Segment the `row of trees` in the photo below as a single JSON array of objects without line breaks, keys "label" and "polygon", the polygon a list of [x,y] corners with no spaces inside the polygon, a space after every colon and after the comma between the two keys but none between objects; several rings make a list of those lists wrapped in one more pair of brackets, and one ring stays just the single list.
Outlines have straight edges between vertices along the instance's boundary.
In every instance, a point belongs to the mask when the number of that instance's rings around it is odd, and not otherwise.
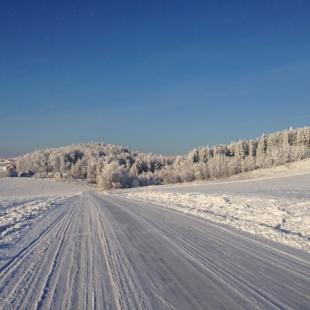
[{"label": "row of trees", "polygon": [[98,183],[102,189],[122,188],[160,184],[186,182],[211,178],[227,177],[241,172],[280,165],[285,163],[299,160],[310,157],[310,127],[297,129],[291,129],[269,134],[254,140],[242,140],[225,145],[217,145],[213,147],[201,147],[193,150],[188,155],[176,156],[166,156],[147,154],[131,151],[126,148],[107,144],[83,144],[53,149],[42,150],[27,154],[17,159],[17,171],[31,170],[39,177],[46,177],[58,171],[69,176],[67,177],[86,179],[92,183]]},{"label": "row of trees", "polygon": [[189,157],[193,163],[205,163],[208,167],[209,177],[218,177],[229,176],[235,174],[260,168],[268,168],[303,159],[310,157],[310,127],[286,130],[273,133],[267,135],[263,134],[261,137],[254,140],[242,140],[225,145],[218,145],[214,147],[201,147],[190,152]]},{"label": "row of trees", "polygon": [[70,178],[86,179],[91,183],[99,183],[106,188],[118,188],[138,186],[143,186],[153,184],[159,184],[160,180],[155,177],[155,173],[174,162],[174,157],[140,153],[139,152],[131,151],[124,147],[107,144],[98,143],[96,144],[81,144],[52,149],[39,150],[20,157],[17,161],[17,171],[33,171],[37,177],[48,177],[60,172]]}]

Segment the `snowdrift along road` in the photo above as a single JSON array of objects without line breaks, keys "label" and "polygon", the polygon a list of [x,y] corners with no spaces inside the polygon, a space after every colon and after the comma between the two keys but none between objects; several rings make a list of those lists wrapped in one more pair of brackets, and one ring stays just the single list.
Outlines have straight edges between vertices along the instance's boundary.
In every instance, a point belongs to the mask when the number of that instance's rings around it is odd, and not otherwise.
[{"label": "snowdrift along road", "polygon": [[263,236],[275,241],[310,252],[310,174],[283,176],[276,178],[263,178],[238,181],[234,180],[211,182],[206,182],[198,184],[188,184],[146,187],[132,190],[120,190],[116,193],[123,197],[166,207],[228,225],[254,234]]}]

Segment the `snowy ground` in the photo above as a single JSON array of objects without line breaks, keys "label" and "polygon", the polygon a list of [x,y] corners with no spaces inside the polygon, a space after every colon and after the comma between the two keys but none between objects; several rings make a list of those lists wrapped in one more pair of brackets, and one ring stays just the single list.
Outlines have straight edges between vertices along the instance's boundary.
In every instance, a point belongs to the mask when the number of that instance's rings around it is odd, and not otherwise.
[{"label": "snowy ground", "polygon": [[9,248],[10,246],[15,244],[26,236],[26,232],[47,212],[51,212],[60,205],[67,198],[80,193],[85,187],[57,182],[56,181],[32,179],[28,178],[4,178],[0,180],[0,248]]},{"label": "snowy ground", "polygon": [[78,193],[85,190],[85,186],[80,186],[77,184],[65,184],[61,182],[46,179],[26,178],[0,178],[0,201],[2,200],[14,198],[32,198],[37,197],[66,196]]},{"label": "snowy ground", "polygon": [[[117,194],[127,198],[156,204],[209,219],[216,222],[223,223],[248,232],[266,237],[271,239],[310,252],[310,162],[309,160],[280,167],[255,171],[235,177],[228,181],[223,181],[194,184],[186,184],[118,191]],[[250,179],[241,180],[246,177]]]},{"label": "snowy ground", "polygon": [[[198,309],[310,309],[310,254],[228,226],[159,206],[155,207],[149,203],[98,193],[86,186],[72,185],[44,180],[22,179],[0,179],[2,234],[0,238],[0,310],[59,309],[176,309],[181,310]],[[188,186],[178,187],[157,187],[159,196],[165,194],[188,195]],[[227,187],[236,192],[239,186],[221,184],[221,197],[227,195]],[[205,185],[191,187],[196,189],[195,195],[205,194]],[[226,200],[213,198],[216,204],[226,204]],[[249,194],[253,187],[240,182]],[[304,182],[299,183],[295,186],[297,191]],[[262,188],[262,198],[267,188]],[[307,200],[308,194],[301,190]],[[300,197],[300,192],[296,192],[296,198]]]}]

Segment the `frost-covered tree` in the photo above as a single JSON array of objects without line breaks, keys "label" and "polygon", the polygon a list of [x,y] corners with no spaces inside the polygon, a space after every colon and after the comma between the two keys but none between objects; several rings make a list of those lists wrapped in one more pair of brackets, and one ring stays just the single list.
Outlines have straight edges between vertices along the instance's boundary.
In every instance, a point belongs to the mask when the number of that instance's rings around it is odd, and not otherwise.
[{"label": "frost-covered tree", "polygon": [[125,188],[139,186],[139,182],[137,178],[134,176],[130,175],[127,169],[123,166],[118,165],[117,162],[111,162],[105,166],[102,172],[98,177],[98,183],[100,187],[100,188],[105,190],[108,189]]},{"label": "frost-covered tree", "polygon": [[92,183],[99,182],[102,188],[111,188],[141,186],[172,183],[186,182],[211,178],[218,178],[230,176],[238,173],[255,169],[280,165],[285,163],[310,157],[310,127],[291,129],[264,135],[254,140],[240,140],[226,145],[222,144],[211,147],[199,147],[185,155],[167,156],[148,154],[132,151],[125,147],[99,143],[75,145],[53,149],[39,150],[19,157],[17,161],[17,171],[31,170],[38,177],[43,177],[57,172],[66,173],[68,177],[84,179]]}]

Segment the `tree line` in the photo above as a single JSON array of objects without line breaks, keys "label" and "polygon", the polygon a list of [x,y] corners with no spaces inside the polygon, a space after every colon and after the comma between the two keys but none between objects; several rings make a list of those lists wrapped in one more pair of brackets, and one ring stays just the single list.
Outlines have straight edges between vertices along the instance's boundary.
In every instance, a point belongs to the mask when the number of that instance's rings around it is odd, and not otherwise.
[{"label": "tree line", "polygon": [[243,172],[256,169],[276,166],[310,157],[310,127],[290,129],[264,135],[254,140],[242,140],[228,144],[222,144],[211,147],[200,147],[193,150],[186,155],[168,156],[140,153],[121,146],[100,143],[88,144],[81,144],[51,149],[40,150],[22,156],[17,159],[17,171],[32,171],[36,177],[47,178],[56,173],[61,173],[69,178],[85,179],[89,182],[99,184],[102,189],[123,188],[151,185],[186,182],[216,178],[226,177]]}]

